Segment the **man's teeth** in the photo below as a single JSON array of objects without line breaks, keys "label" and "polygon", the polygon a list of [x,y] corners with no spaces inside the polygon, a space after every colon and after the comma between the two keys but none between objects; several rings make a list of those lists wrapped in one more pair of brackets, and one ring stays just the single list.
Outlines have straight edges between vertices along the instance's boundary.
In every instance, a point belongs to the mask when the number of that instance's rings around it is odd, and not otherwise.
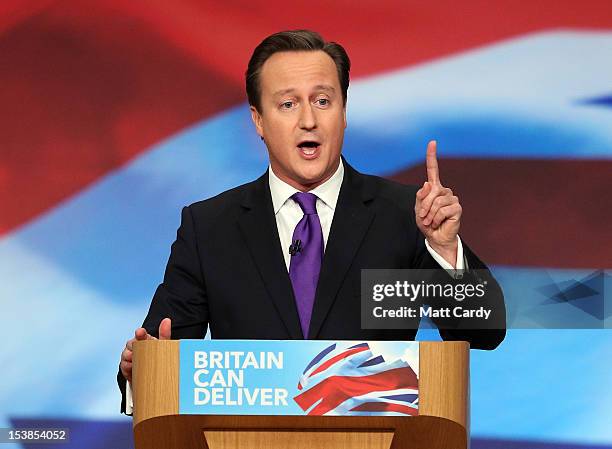
[{"label": "man's teeth", "polygon": [[306,155],[313,155],[316,151],[319,145],[317,144],[314,145],[310,144],[308,146],[304,145],[301,145],[300,148],[302,152]]}]

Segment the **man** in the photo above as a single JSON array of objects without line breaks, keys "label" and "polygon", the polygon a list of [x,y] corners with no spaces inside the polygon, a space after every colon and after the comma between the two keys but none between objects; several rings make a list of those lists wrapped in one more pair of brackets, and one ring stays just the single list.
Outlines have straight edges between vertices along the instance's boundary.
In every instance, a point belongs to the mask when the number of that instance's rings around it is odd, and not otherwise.
[{"label": "man", "polygon": [[[122,354],[118,381],[124,396],[121,411],[125,411],[126,380],[131,381],[132,342],[140,339],[203,338],[209,326],[212,338],[275,339],[303,339],[413,340],[417,330],[376,330],[360,328],[360,275],[363,268],[424,268],[481,269],[487,268],[461,241],[458,235],[462,210],[458,198],[440,182],[434,140],[427,146],[427,180],[420,189],[360,174],[341,158],[346,116],[350,61],[341,45],[325,42],[318,34],[303,30],[277,33],[265,39],[253,52],[245,78],[253,123],[269,152],[270,169],[259,179],[183,209],[181,225],[171,251],[163,283],[158,287],[143,325],[127,343]],[[446,328],[439,331],[444,339],[471,341],[472,347],[492,350],[504,339],[506,329],[461,331]],[[505,324],[505,311],[501,291],[491,277],[493,293],[487,300]]]}]

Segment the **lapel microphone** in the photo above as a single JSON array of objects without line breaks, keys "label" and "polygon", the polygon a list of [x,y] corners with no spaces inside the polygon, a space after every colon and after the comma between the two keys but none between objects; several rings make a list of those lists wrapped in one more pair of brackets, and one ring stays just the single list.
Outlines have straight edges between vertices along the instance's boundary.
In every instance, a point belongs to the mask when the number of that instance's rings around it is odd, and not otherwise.
[{"label": "lapel microphone", "polygon": [[298,239],[298,240],[293,241],[293,242],[289,247],[289,255],[294,256],[302,250],[302,241]]}]

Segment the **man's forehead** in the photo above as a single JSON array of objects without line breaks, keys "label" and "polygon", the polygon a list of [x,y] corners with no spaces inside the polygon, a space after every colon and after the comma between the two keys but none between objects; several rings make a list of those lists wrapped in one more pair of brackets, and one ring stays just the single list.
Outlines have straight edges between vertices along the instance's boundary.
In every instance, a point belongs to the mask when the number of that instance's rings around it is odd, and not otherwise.
[{"label": "man's forehead", "polygon": [[339,88],[339,82],[335,64],[331,57],[322,51],[291,51],[275,53],[264,63],[260,76],[262,87],[273,95],[282,95],[305,87],[332,92]]}]

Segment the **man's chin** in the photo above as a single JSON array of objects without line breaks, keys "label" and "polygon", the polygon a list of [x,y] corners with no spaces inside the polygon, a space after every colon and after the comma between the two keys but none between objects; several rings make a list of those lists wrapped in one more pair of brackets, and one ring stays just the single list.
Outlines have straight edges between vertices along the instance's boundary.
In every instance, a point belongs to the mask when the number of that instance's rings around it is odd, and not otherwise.
[{"label": "man's chin", "polygon": [[302,173],[298,181],[300,185],[304,187],[307,190],[311,190],[320,185],[326,181],[332,176],[324,171],[319,171],[315,173]]}]

